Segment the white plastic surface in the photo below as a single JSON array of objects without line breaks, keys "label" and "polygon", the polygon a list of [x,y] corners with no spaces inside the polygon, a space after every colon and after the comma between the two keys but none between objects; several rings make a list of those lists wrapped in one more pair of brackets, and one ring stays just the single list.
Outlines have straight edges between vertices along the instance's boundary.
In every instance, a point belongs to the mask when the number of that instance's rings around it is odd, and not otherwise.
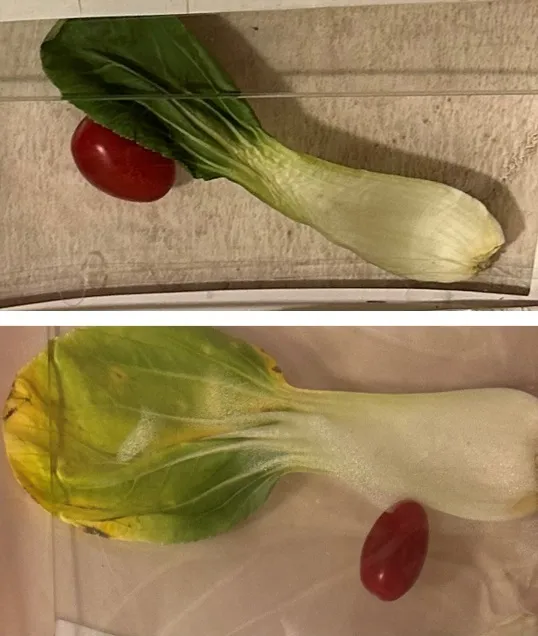
[{"label": "white plastic surface", "polygon": [[117,636],[112,634],[99,631],[73,623],[61,620],[57,622],[55,636]]},{"label": "white plastic surface", "polygon": [[[294,476],[284,480],[260,512],[230,533],[199,543],[164,547],[124,544],[84,534],[60,523],[55,524],[55,584],[51,577],[50,520],[13,481],[2,452],[0,456],[0,527],[2,636],[51,636],[55,631],[53,589],[56,593],[56,616],[75,623],[58,623],[56,636],[357,636],[360,625],[369,625],[368,636],[536,636],[536,619],[513,625],[508,622],[526,612],[537,615],[537,517],[497,524],[469,522],[431,512],[432,542],[426,568],[415,588],[403,600],[387,606],[368,596],[361,587],[357,562],[362,542],[378,511],[338,483],[319,477]],[[264,348],[277,359],[290,383],[302,388],[405,392],[507,386],[538,394],[537,328],[250,328],[233,329],[233,333]],[[0,399],[6,397],[17,369],[46,345],[45,329],[0,328]],[[76,626],[92,626],[97,632]]]},{"label": "white plastic surface", "polygon": [[[213,13],[236,11],[253,11],[300,8],[356,6],[363,5],[427,2],[429,0],[3,0],[0,4],[0,21],[32,20],[113,15],[139,15]],[[435,0],[439,2],[449,2],[454,0]],[[478,0],[459,0],[463,2]]]},{"label": "white plastic surface", "polygon": [[[53,570],[51,518],[29,498],[14,480],[5,457],[2,435],[0,437],[0,635],[5,636],[50,636],[54,631]],[[1,327],[0,332],[0,409],[1,412],[16,371],[47,344],[47,331],[45,327],[29,328],[11,328]]]},{"label": "white plastic surface", "polygon": [[[423,575],[409,594],[394,604],[383,604],[363,591],[357,570],[361,545],[379,510],[365,499],[328,478],[295,475],[282,480],[263,509],[229,533],[192,544],[165,546],[125,544],[77,532],[60,523],[56,524],[57,616],[119,636],[357,636],[360,625],[368,625],[377,636],[481,636],[523,612],[537,613],[536,588],[538,565],[536,550],[537,517],[503,523],[470,522],[429,511],[432,531],[430,553]],[[408,392],[500,386],[520,388],[536,394],[538,370],[534,353],[538,330],[505,328],[249,328],[227,330],[268,351],[277,361],[291,384],[305,388]]]},{"label": "white plastic surface", "polygon": [[40,302],[14,306],[0,311],[36,310],[42,311],[109,310],[165,310],[174,311],[291,310],[312,309],[327,310],[352,309],[356,310],[371,309],[418,309],[422,307],[432,309],[469,308],[507,308],[518,307],[532,309],[538,306],[538,290],[536,286],[537,278],[533,282],[529,296],[508,296],[501,294],[451,291],[446,290],[397,289],[393,290],[379,289],[327,288],[317,289],[260,289],[124,294],[86,297]]}]

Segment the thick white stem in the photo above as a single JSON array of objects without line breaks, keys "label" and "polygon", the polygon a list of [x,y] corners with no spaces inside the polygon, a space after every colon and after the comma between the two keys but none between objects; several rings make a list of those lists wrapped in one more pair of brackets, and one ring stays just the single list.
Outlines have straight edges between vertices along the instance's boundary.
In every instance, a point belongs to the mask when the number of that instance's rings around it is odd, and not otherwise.
[{"label": "thick white stem", "polygon": [[505,242],[501,226],[479,201],[456,189],[440,183],[348,168],[290,150],[269,136],[262,137],[256,145],[243,145],[238,155],[247,172],[232,177],[256,196],[292,219],[310,225],[333,242],[351,250],[367,261],[400,276],[417,280],[449,283],[469,279],[488,265],[492,257]]},{"label": "thick white stem", "polygon": [[400,499],[413,498],[432,508],[461,517],[479,520],[500,520],[520,517],[538,511],[538,399],[526,393],[508,389],[483,389],[419,395],[387,395],[318,393],[302,392],[301,398],[312,415],[307,419],[298,419],[298,425],[317,450],[320,467],[340,478],[379,506],[385,507]]}]

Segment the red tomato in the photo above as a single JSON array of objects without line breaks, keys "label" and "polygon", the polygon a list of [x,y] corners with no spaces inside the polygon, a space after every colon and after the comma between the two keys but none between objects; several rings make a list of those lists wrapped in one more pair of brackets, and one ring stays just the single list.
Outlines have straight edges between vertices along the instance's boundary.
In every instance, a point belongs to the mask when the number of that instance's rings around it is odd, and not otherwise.
[{"label": "red tomato", "polygon": [[376,520],[365,541],[362,552],[360,569],[362,582],[365,588],[380,599],[386,601],[397,600],[410,590],[419,577],[427,555],[429,539],[429,525],[426,512],[420,504],[413,501],[403,501],[386,511]]},{"label": "red tomato", "polygon": [[150,202],[158,200],[165,196],[174,185],[176,172],[175,162],[122,137],[85,117],[73,134],[71,145],[72,155],[79,170],[86,179],[97,188],[110,195],[125,200],[139,202]]}]

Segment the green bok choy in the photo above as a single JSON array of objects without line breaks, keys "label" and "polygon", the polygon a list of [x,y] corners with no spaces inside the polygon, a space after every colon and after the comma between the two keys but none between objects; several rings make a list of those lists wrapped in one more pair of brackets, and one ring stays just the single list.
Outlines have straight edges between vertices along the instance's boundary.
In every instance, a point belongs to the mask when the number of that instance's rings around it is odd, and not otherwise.
[{"label": "green bok choy", "polygon": [[291,219],[314,228],[331,241],[350,250],[372,264],[405,278],[444,283],[468,280],[487,266],[504,243],[504,234],[498,222],[478,200],[445,184],[348,168],[289,149],[265,132],[247,102],[236,97],[239,91],[202,46],[176,17],[81,19],[58,22],[40,47],[43,69],[65,98],[96,122],[141,145],[182,163],[195,177],[207,180],[225,176]]},{"label": "green bok choy", "polygon": [[299,471],[331,474],[383,509],[402,499],[411,498],[440,511],[471,519],[504,521],[537,511],[538,400],[525,392],[505,389],[466,390],[433,394],[401,395],[302,390],[289,385],[272,359],[256,348],[212,328],[114,328],[82,328],[57,338],[18,374],[4,410],[5,446],[15,477],[39,504],[68,523],[116,538],[167,543],[200,539],[226,531],[260,507],[282,475]]}]

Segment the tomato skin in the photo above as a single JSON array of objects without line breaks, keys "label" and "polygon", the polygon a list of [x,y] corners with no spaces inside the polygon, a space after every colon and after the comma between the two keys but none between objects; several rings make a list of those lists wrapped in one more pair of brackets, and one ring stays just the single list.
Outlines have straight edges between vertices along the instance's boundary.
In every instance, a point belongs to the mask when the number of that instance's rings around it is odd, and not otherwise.
[{"label": "tomato skin", "polygon": [[360,567],[361,581],[366,589],[383,601],[393,601],[399,599],[410,590],[417,580],[422,570],[428,552],[429,536],[429,525],[426,512],[420,504],[413,501],[407,500],[398,503],[383,513],[376,521],[368,534],[362,549]]},{"label": "tomato skin", "polygon": [[116,198],[137,202],[149,202],[156,201],[164,197],[174,185],[176,174],[175,162],[122,137],[86,117],[78,124],[71,141],[71,151],[76,165],[87,181],[100,190]]}]

